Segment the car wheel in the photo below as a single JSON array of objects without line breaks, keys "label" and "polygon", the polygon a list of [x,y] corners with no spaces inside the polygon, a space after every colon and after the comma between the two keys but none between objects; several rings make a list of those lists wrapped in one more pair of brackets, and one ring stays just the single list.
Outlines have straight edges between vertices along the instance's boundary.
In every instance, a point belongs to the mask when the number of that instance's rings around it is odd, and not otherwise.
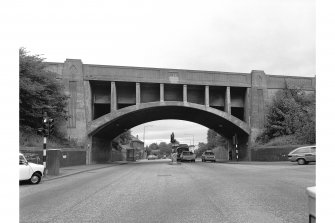
[{"label": "car wheel", "polygon": [[33,184],[38,184],[41,180],[42,177],[41,174],[37,173],[34,173],[30,179],[30,183]]},{"label": "car wheel", "polygon": [[306,163],[304,159],[298,159],[297,161],[299,165],[304,165]]}]

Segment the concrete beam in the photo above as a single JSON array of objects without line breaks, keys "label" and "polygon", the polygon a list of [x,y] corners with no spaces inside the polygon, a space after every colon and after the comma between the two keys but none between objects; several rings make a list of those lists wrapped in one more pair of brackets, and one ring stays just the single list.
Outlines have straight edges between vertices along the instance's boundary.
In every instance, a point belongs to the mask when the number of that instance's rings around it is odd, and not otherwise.
[{"label": "concrete beam", "polygon": [[205,87],[205,106],[208,107],[209,107],[209,87],[207,84]]},{"label": "concrete beam", "polygon": [[139,105],[141,103],[140,100],[141,96],[140,98],[140,83],[136,83],[136,105]]},{"label": "concrete beam", "polygon": [[160,102],[164,102],[164,85],[162,82],[160,85]]},{"label": "concrete beam", "polygon": [[183,85],[183,102],[187,102],[187,85]]},{"label": "concrete beam", "polygon": [[111,112],[117,110],[117,97],[116,86],[115,82],[111,82]]},{"label": "concrete beam", "polygon": [[226,88],[225,106],[224,108],[226,113],[231,114],[231,99],[230,92],[230,88],[228,85]]}]

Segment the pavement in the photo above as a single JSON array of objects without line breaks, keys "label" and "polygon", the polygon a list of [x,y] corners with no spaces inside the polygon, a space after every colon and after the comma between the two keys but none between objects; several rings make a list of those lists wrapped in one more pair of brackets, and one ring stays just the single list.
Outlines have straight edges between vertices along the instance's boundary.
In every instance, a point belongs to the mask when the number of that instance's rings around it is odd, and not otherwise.
[{"label": "pavement", "polygon": [[100,169],[107,168],[114,166],[128,164],[126,163],[131,163],[133,162],[125,161],[117,161],[113,162],[104,164],[99,164],[81,165],[65,167],[61,167],[59,170],[59,175],[52,175],[46,174],[48,175],[43,176],[43,181],[48,181],[52,180],[69,176],[77,174],[88,171]]}]

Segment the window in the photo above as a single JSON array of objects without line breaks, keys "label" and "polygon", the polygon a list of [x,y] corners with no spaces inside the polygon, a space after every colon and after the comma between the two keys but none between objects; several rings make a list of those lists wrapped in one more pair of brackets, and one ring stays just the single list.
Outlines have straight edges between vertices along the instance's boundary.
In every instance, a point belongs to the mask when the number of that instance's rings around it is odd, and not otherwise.
[{"label": "window", "polygon": [[311,151],[310,147],[305,147],[307,148],[302,148],[297,150],[297,151],[294,152],[294,154],[305,153],[310,153]]},{"label": "window", "polygon": [[21,164],[22,166],[22,164],[26,163],[26,162],[25,158],[21,155],[19,157],[19,164]]}]

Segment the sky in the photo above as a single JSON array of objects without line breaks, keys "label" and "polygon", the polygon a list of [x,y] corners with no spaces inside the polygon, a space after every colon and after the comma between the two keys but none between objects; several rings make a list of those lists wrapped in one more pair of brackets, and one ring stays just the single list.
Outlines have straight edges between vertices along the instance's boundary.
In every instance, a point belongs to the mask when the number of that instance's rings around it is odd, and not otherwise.
[{"label": "sky", "polygon": [[[36,0],[33,5],[30,1],[23,1],[17,12],[20,16],[20,33],[19,44],[27,49],[32,54],[41,54],[48,62],[64,62],[66,58],[81,59],[84,64],[95,64],[152,67],[251,73],[252,70],[264,70],[266,74],[304,76],[312,77],[316,75],[315,66],[315,4],[313,0],[263,0],[243,1],[239,0],[201,1],[153,1],[149,0],[139,1],[62,1],[53,2]],[[191,139],[196,145],[200,142],[207,142],[206,136],[207,128],[198,124],[174,120],[169,120],[143,124],[132,129],[132,134],[143,140],[144,126],[151,125],[146,127],[145,140],[146,145],[155,142],[169,142],[171,133],[174,132],[177,140],[189,144]]]}]

